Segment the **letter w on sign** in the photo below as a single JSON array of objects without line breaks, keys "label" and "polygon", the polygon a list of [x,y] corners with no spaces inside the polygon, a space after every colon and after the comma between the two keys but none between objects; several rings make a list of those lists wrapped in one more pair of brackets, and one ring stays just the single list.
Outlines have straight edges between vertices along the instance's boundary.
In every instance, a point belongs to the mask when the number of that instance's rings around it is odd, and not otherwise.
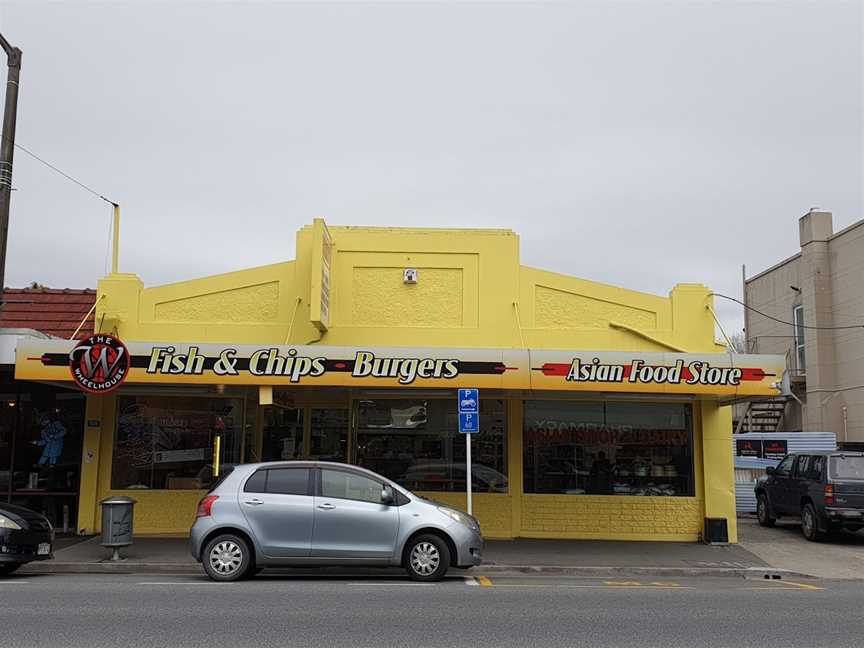
[{"label": "letter w on sign", "polygon": [[91,352],[93,347],[80,347],[80,350],[84,352],[84,362],[86,369],[86,378],[93,380],[98,371],[102,370],[102,376],[111,376],[114,370],[123,358],[125,350],[122,348],[116,349],[116,356],[113,362],[109,364],[108,355],[110,348],[105,345],[99,345],[98,355],[94,364]]}]

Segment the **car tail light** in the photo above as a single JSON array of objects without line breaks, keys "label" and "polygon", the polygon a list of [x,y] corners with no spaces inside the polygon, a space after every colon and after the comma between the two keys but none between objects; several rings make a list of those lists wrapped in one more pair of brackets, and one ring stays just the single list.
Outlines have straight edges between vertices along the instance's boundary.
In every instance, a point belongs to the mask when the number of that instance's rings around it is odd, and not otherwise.
[{"label": "car tail light", "polygon": [[825,486],[824,493],[824,500],[826,505],[834,505],[834,488],[833,484],[829,484]]},{"label": "car tail light", "polygon": [[216,500],[218,500],[218,496],[212,495],[208,495],[203,498],[199,503],[197,511],[197,517],[209,517],[211,514],[211,510],[213,505]]}]

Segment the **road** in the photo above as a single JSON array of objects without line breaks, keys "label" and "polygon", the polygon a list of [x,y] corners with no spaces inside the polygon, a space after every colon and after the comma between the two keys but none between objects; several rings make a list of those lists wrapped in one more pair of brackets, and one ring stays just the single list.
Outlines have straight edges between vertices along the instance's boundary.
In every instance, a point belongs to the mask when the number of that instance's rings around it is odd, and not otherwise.
[{"label": "road", "polygon": [[224,646],[399,647],[453,646],[632,647],[821,646],[861,646],[864,620],[860,612],[864,596],[864,581],[771,581],[713,577],[681,580],[655,579],[605,581],[559,577],[506,576],[453,578],[439,584],[415,584],[396,576],[272,575],[265,573],[250,581],[227,585],[212,583],[198,576],[94,575],[23,575],[0,580],[0,644],[20,648],[55,645],[92,648],[197,646],[209,648]]}]

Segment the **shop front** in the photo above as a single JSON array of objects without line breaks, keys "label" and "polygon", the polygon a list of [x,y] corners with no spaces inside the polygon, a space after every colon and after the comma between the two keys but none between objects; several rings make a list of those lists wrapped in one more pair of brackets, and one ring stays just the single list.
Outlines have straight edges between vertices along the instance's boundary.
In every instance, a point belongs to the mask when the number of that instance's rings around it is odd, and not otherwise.
[{"label": "shop front", "polygon": [[702,285],[678,285],[667,298],[652,296],[519,266],[517,236],[503,231],[329,228],[320,221],[298,232],[296,261],[146,290],[135,275],[111,274],[100,282],[94,336],[80,343],[55,340],[22,341],[17,348],[16,379],[73,385],[87,393],[78,522],[81,534],[100,529],[98,501],[109,494],[135,497],[136,532],[186,534],[194,518],[196,504],[214,478],[233,463],[311,459],[359,464],[429,497],[464,508],[467,475],[465,441],[458,431],[456,388],[480,388],[480,432],[472,437],[474,510],[487,537],[584,538],[697,541],[708,519],[722,520],[730,541],[736,541],[730,401],[775,394],[784,369],[783,357],[729,354],[715,343],[710,294]]}]

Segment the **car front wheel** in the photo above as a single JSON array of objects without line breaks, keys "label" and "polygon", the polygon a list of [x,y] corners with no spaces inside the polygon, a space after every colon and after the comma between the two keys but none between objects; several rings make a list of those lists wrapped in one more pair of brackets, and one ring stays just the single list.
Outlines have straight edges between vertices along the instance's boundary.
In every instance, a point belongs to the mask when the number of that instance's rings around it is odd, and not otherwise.
[{"label": "car front wheel", "polygon": [[434,535],[422,535],[413,540],[407,548],[406,553],[405,567],[412,580],[429,582],[441,580],[448,570],[451,558],[449,550],[445,542],[440,538]]},{"label": "car front wheel", "polygon": [[757,498],[757,518],[760,525],[766,527],[773,527],[776,521],[776,518],[771,517],[770,512],[769,503],[767,497],[764,493],[760,493]]},{"label": "car front wheel", "polygon": [[12,573],[22,566],[23,563],[2,563],[0,566],[0,576],[4,576]]},{"label": "car front wheel", "polygon": [[251,551],[246,541],[241,537],[231,534],[218,536],[207,543],[202,558],[202,563],[205,571],[212,580],[220,582],[232,582],[242,579],[249,572],[251,563]]},{"label": "car front wheel", "polygon": [[802,533],[807,540],[815,542],[823,539],[824,535],[818,528],[818,520],[816,510],[812,503],[807,502],[803,507],[801,515]]}]

